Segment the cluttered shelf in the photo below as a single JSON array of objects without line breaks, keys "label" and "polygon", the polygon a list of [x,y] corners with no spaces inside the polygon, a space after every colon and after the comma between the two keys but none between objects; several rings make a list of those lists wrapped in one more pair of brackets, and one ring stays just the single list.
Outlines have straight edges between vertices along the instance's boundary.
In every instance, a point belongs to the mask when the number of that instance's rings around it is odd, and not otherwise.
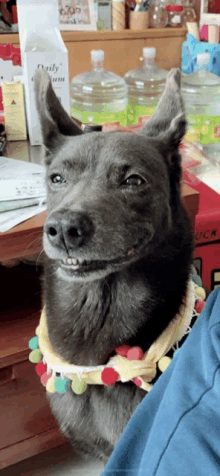
[{"label": "cluttered shelf", "polygon": [[[117,40],[123,39],[142,38],[156,38],[185,37],[187,31],[185,27],[177,28],[152,28],[140,30],[134,30],[126,29],[118,31],[109,30],[103,31],[73,31],[61,32],[64,42],[79,41],[94,41]],[[4,34],[0,35],[0,44],[13,43],[11,44],[18,45],[19,43],[19,35],[15,33],[16,34]]]}]

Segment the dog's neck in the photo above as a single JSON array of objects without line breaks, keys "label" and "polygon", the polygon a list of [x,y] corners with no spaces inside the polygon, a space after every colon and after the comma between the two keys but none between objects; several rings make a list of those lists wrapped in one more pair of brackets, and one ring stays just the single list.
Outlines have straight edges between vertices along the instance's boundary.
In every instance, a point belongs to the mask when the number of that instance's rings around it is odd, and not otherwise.
[{"label": "dog's neck", "polygon": [[[52,344],[65,359],[78,365],[98,365],[106,363],[116,347],[125,344],[141,346],[145,352],[153,341],[158,337],[178,311],[181,303],[181,297],[184,293],[188,276],[178,284],[173,266],[166,270],[166,277],[162,271],[157,270],[157,265],[146,260],[142,261],[104,279],[83,283],[72,283],[58,279],[53,270],[53,262],[48,263],[45,267],[45,300],[49,333]],[[156,293],[158,279],[161,284],[160,298]],[[50,279],[50,286],[47,285]],[[168,293],[169,298],[165,299]],[[57,303],[53,307],[53,302]],[[52,289],[54,294],[51,296]]]},{"label": "dog's neck", "polygon": [[[129,283],[129,273],[123,272],[116,275],[111,275],[104,279],[83,283],[71,283],[58,279],[54,279],[53,287],[54,293],[54,298],[57,302],[56,307],[56,311],[48,308],[49,304],[46,298],[46,303],[48,319],[49,335],[56,340],[62,333],[64,344],[62,351],[66,345],[66,351],[65,358],[73,360],[77,356],[78,364],[92,365],[101,363],[109,358],[109,353],[113,352],[116,346],[115,344],[119,345],[128,340],[131,334],[135,333],[137,323],[133,321],[134,329],[131,329],[132,321],[129,317],[129,313],[134,317],[136,313],[141,321],[139,301],[142,293],[143,302],[146,298],[146,290],[142,283],[137,281]],[[50,315],[53,315],[59,330],[52,325],[52,320],[50,325]],[[103,348],[107,349],[107,355],[103,355]],[[62,314],[62,321],[59,319]],[[147,317],[143,314],[143,319]],[[47,283],[47,274],[45,278]],[[54,347],[57,347],[57,341]]]}]

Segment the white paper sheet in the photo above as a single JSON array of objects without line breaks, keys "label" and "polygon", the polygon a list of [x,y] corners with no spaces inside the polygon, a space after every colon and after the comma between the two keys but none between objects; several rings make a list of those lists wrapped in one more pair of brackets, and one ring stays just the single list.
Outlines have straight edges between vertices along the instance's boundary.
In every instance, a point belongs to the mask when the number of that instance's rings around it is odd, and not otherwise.
[{"label": "white paper sheet", "polygon": [[204,183],[219,194],[220,194],[220,174],[219,170],[215,167],[210,165],[204,172],[199,174],[199,172],[196,176]]},{"label": "white paper sheet", "polygon": [[0,176],[4,178],[4,179],[9,178],[14,178],[18,176],[19,174],[20,176],[27,175],[31,175],[34,173],[41,173],[45,171],[45,169],[43,165],[32,163],[34,162],[28,162],[20,160],[8,158],[9,157],[0,156]]},{"label": "white paper sheet", "polygon": [[39,197],[46,197],[45,172],[44,168],[42,165],[30,163],[4,157],[0,157],[0,201],[5,201],[9,200],[30,198]]},{"label": "white paper sheet", "polygon": [[46,204],[43,205],[39,204],[41,205],[25,208],[23,208],[18,210],[14,210],[2,213],[1,212],[0,219],[0,232],[5,232],[17,225],[30,218],[36,215],[41,213],[46,210]]},{"label": "white paper sheet", "polygon": [[27,177],[8,180],[0,180],[0,201],[5,201],[17,199],[22,199],[39,197],[45,197],[46,193],[45,184],[45,180],[43,176],[42,177],[36,176],[36,178],[31,178]]},{"label": "white paper sheet", "polygon": [[45,173],[44,166],[38,164],[11,159],[6,157],[0,157],[0,201],[5,203],[10,200],[17,200],[21,199],[34,198],[38,199],[35,205],[24,208],[12,210],[0,213],[0,232],[5,232],[22,222],[46,210],[46,196]]}]

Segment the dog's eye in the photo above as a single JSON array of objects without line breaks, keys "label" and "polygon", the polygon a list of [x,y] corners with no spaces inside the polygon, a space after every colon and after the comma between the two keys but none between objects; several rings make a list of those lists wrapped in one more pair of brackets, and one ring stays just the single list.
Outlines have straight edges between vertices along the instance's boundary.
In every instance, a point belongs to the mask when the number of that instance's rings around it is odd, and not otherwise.
[{"label": "dog's eye", "polygon": [[53,174],[50,178],[52,183],[55,184],[61,184],[65,182],[65,180],[61,175],[57,174]]},{"label": "dog's eye", "polygon": [[124,181],[124,185],[133,186],[137,186],[137,187],[143,184],[144,183],[144,179],[140,176],[136,174],[134,174],[130,176]]}]

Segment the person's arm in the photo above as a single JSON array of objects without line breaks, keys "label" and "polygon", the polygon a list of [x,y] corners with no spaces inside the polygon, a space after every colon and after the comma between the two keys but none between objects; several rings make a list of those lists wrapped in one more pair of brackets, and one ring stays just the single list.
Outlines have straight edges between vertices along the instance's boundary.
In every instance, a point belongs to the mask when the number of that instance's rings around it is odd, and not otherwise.
[{"label": "person's arm", "polygon": [[133,415],[102,474],[104,476],[208,476],[219,476],[220,472],[220,332],[220,288],[211,294],[203,311],[188,337],[168,368],[157,381],[150,393],[146,396]]}]

